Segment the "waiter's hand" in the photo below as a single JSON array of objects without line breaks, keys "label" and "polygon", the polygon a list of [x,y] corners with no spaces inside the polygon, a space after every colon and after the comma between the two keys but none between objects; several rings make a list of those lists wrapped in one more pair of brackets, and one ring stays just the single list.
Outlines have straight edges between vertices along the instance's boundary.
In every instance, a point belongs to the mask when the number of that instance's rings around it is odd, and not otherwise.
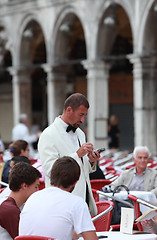
[{"label": "waiter's hand", "polygon": [[100,155],[96,150],[91,152],[86,156],[88,156],[90,163],[94,163],[95,162],[100,158]]},{"label": "waiter's hand", "polygon": [[77,153],[79,157],[80,158],[87,154],[89,154],[93,152],[93,144],[92,144],[88,142],[83,144],[82,145],[78,150]]}]

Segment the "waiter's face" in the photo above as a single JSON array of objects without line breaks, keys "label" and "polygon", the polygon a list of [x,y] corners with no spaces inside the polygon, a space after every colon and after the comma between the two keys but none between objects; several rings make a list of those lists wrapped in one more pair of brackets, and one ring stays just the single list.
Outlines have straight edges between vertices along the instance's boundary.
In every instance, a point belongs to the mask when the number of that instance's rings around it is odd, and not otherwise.
[{"label": "waiter's face", "polygon": [[84,122],[85,121],[85,117],[87,114],[88,110],[85,106],[81,105],[81,106],[74,111],[73,111],[71,107],[70,106],[69,116],[68,121],[69,119],[69,124],[77,128],[81,125],[80,124]]}]

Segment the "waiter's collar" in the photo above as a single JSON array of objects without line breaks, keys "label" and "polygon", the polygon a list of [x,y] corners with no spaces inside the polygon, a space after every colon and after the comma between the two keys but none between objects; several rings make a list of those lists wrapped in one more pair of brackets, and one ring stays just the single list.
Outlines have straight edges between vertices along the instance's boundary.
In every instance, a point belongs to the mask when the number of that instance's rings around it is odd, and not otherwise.
[{"label": "waiter's collar", "polygon": [[58,118],[60,122],[66,131],[68,124],[64,122],[61,118],[61,114]]}]

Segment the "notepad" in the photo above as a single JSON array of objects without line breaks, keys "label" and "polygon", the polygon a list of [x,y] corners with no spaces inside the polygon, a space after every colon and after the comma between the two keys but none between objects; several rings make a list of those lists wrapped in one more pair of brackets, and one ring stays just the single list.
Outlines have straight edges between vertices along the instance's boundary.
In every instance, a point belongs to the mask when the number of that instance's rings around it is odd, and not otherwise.
[{"label": "notepad", "polygon": [[147,220],[152,218],[157,215],[157,208],[154,208],[150,209],[139,217],[140,218],[138,218],[134,221],[138,222],[142,220]]},{"label": "notepad", "polygon": [[132,208],[128,208],[122,207],[121,210],[121,217],[120,232],[129,234],[133,234],[133,230],[134,216],[134,209]]}]

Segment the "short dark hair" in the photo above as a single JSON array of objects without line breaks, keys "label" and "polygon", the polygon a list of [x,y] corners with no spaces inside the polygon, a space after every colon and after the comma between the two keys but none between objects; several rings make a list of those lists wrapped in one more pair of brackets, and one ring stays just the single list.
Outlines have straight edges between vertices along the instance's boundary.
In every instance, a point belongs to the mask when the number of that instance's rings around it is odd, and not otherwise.
[{"label": "short dark hair", "polygon": [[63,156],[65,157],[60,158],[57,160],[55,162],[52,168],[51,173],[51,185],[55,185],[54,186],[67,188],[72,185],[77,181],[78,181],[80,174],[80,168],[78,164],[73,158],[68,156]]},{"label": "short dark hair", "polygon": [[74,111],[82,105],[86,107],[88,110],[89,106],[89,103],[87,99],[83,94],[79,93],[75,93],[71,95],[65,100],[64,107],[65,111],[69,105],[72,109]]},{"label": "short dark hair", "polygon": [[28,142],[27,142],[24,140],[17,140],[15,141],[11,144],[9,148],[11,153],[13,153],[14,156],[19,156],[21,154],[21,150],[24,150],[25,151],[28,146]]},{"label": "short dark hair", "polygon": [[9,175],[9,188],[13,191],[15,192],[20,190],[21,186],[22,183],[26,183],[29,186],[34,183],[37,179],[41,178],[41,173],[35,168],[29,164],[24,162],[19,162],[13,167]]},{"label": "short dark hair", "polygon": [[20,162],[24,162],[30,164],[32,163],[30,161],[27,157],[23,156],[16,156],[14,157],[10,160],[14,162],[14,165]]}]

